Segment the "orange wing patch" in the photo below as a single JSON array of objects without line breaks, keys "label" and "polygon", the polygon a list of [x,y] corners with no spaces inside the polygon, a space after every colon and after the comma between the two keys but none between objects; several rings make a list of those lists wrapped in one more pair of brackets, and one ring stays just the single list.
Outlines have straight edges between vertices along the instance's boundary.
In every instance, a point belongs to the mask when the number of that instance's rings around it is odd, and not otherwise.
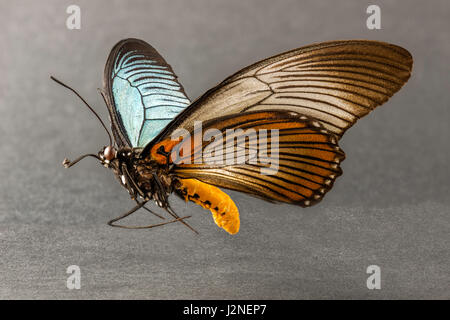
[{"label": "orange wing patch", "polygon": [[195,179],[177,179],[181,184],[177,191],[183,196],[186,201],[190,200],[206,209],[210,210],[213,216],[215,223],[226,231],[231,234],[236,234],[239,230],[240,225],[239,212],[233,200],[224,192],[218,188]]},{"label": "orange wing patch", "polygon": [[[272,111],[250,112],[213,119],[203,124],[203,131],[213,128],[219,130],[225,138],[217,141],[205,141],[197,147],[193,147],[188,139],[179,144],[184,153],[177,152],[171,172],[179,178],[188,179],[193,178],[217,187],[230,189],[253,195],[274,202],[283,202],[296,204],[307,207],[319,202],[332,187],[336,178],[341,175],[340,162],[344,160],[345,155],[338,145],[336,136],[328,131],[317,121],[293,112]],[[243,148],[249,154],[249,150],[256,150],[252,161],[230,164],[211,164],[211,154],[202,152],[207,148],[217,148],[223,150],[222,158],[226,158],[227,154],[235,153]],[[244,140],[246,129],[253,129],[255,133],[255,139]],[[274,129],[278,132],[277,139],[261,133]],[[227,132],[230,128],[235,134],[231,136],[231,148],[227,144]],[[268,160],[276,163],[274,171],[263,171],[268,168]],[[239,135],[245,143],[239,147],[238,142]],[[201,156],[200,161],[196,162],[196,156]],[[243,129],[239,134],[237,129]],[[172,150],[177,151],[178,147]]]},{"label": "orange wing patch", "polygon": [[170,163],[170,157],[168,156],[172,150],[181,140],[181,138],[177,140],[164,140],[160,142],[155,144],[152,148],[150,152],[151,159],[155,160],[160,164],[167,164],[168,159]]}]

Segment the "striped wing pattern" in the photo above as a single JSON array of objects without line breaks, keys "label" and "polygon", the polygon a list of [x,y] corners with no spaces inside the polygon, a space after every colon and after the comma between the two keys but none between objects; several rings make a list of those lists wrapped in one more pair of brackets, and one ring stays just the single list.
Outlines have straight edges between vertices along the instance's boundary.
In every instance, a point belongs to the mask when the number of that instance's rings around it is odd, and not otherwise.
[{"label": "striped wing pattern", "polygon": [[111,53],[105,72],[106,80],[112,102],[113,115],[117,118],[117,122],[127,143],[131,147],[143,147],[165,128],[170,121],[190,104],[182,86],[177,81],[177,77],[170,67],[155,49],[143,41],[132,39],[128,39],[118,43]]},{"label": "striped wing pattern", "polygon": [[325,128],[339,137],[360,118],[389,99],[410,77],[412,66],[412,57],[408,51],[400,47],[382,42],[361,40],[351,40],[347,41],[336,41],[312,45],[287,52],[259,62],[240,71],[228,78],[216,87],[208,91],[187,110],[177,125],[189,130],[195,121],[203,121],[210,117],[208,110],[214,110],[214,115],[221,116],[250,111],[263,110],[290,110],[320,121]]},{"label": "striped wing pattern", "polygon": [[[173,151],[172,158],[176,164],[182,159],[190,159],[190,163],[178,164],[173,167],[172,172],[175,176],[183,178],[195,178],[209,184],[243,192],[274,202],[284,202],[297,204],[305,207],[316,203],[321,200],[326,192],[331,189],[335,180],[342,172],[338,164],[346,157],[337,144],[337,138],[326,130],[319,122],[293,112],[279,111],[266,111],[249,112],[215,119],[203,125],[203,133],[212,128],[220,131],[224,137],[223,141],[212,139],[201,144],[201,148],[197,147],[189,140],[184,140]],[[217,153],[205,152],[208,148],[212,150],[223,149],[223,158],[232,153],[237,154],[242,148],[242,144],[238,145],[239,138],[245,136],[245,149],[258,151],[251,157],[249,151],[245,162],[233,165],[223,164],[213,164],[214,157],[217,161]],[[277,168],[271,170],[267,161],[267,155],[273,156],[275,152],[279,158]],[[265,130],[269,131],[274,129],[278,130],[278,145],[275,145],[272,135],[261,135]],[[226,148],[229,137],[232,142],[232,148]],[[204,156],[198,162],[200,148]],[[229,129],[239,133],[227,135]],[[254,132],[254,139],[249,138],[249,132]],[[185,150],[190,150],[185,155]]]}]

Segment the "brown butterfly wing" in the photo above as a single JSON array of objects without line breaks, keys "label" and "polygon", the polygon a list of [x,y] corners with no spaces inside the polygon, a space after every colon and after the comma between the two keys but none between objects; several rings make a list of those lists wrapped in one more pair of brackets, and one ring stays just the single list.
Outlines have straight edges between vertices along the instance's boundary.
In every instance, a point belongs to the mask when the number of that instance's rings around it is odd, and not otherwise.
[{"label": "brown butterfly wing", "polygon": [[[187,138],[173,150],[172,159],[176,163],[170,172],[174,175],[183,178],[194,178],[209,184],[239,191],[259,197],[269,201],[293,203],[303,206],[309,206],[321,200],[323,196],[332,186],[335,180],[341,173],[339,165],[345,156],[337,144],[337,138],[322,127],[319,122],[293,112],[280,111],[279,110],[250,112],[217,118],[203,124],[203,132],[212,129],[219,130],[224,137],[222,141],[215,139],[201,143],[198,147]],[[229,154],[235,153],[244,148],[257,151],[253,158],[248,156],[245,163],[227,164],[224,160],[223,164],[212,163],[212,156],[216,157],[217,153],[205,153],[208,148],[212,150],[222,150],[222,160]],[[277,168],[271,170],[266,160],[268,155],[272,156],[278,152],[278,163]],[[269,134],[263,136],[264,128],[269,132],[274,129],[278,130],[278,145],[274,142],[275,137]],[[239,138],[246,138],[244,147],[238,143]],[[236,133],[230,136],[225,135],[230,128]],[[249,133],[254,133],[256,140],[249,139]],[[203,154],[203,158],[199,158],[200,150]],[[181,160],[191,162],[179,164]],[[194,137],[193,131],[190,138]],[[231,140],[231,144],[226,143]]]},{"label": "brown butterfly wing", "polygon": [[339,137],[360,118],[388,100],[409,79],[413,61],[409,52],[403,48],[383,42],[360,40],[351,40],[347,41],[335,41],[316,44],[293,50],[264,60],[241,70],[204,94],[183,112],[160,134],[159,140],[168,138],[173,130],[180,127],[191,130],[195,121],[205,121],[211,119],[211,112],[216,117],[257,110],[290,110],[320,121],[325,128]]}]

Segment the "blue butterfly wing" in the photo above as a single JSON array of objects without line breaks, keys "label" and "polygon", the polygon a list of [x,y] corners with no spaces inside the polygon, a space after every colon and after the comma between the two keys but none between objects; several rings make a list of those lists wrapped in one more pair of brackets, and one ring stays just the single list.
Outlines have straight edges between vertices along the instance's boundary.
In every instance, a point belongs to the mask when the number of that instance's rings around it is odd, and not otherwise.
[{"label": "blue butterfly wing", "polygon": [[104,95],[109,109],[114,136],[119,147],[144,147],[166,127],[172,120],[191,103],[171,67],[154,48],[145,42],[137,39],[127,39],[119,42],[112,50],[106,64],[104,76]]}]

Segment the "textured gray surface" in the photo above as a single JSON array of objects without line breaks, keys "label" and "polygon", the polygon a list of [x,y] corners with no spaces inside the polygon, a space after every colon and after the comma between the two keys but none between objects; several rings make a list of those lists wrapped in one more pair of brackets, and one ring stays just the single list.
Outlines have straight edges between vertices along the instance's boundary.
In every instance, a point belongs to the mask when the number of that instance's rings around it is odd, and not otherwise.
[{"label": "textured gray surface", "polygon": [[[368,31],[365,26],[367,3],[359,1],[274,1],[76,1],[82,9],[82,29],[76,32],[65,28],[66,7],[75,1],[16,1],[0,2],[0,111],[0,299],[29,298],[227,298],[268,299],[321,298],[450,298],[449,282],[450,158],[449,97],[448,89],[450,45],[448,38],[450,7],[448,1],[418,1],[378,2],[382,10],[382,31]],[[383,40],[403,46],[411,52],[415,62],[412,78],[396,96],[352,128],[340,142],[348,157],[343,164],[344,174],[320,204],[308,209],[285,205],[274,205],[234,192],[230,193],[240,209],[242,222],[240,234],[232,237],[216,227],[207,211],[173,198],[173,205],[181,214],[193,214],[190,223],[201,232],[197,236],[179,224],[148,231],[129,231],[110,228],[104,223],[133,205],[112,175],[92,160],[86,160],[70,170],[62,169],[62,158],[96,151],[107,142],[105,134],[94,119],[75,97],[48,79],[52,74],[71,84],[106,117],[106,107],[95,89],[100,86],[104,63],[111,47],[125,37],[142,38],[155,46],[174,68],[190,97],[194,98],[238,69],[265,57],[310,43],[329,40],[359,38]],[[367,290],[365,269],[372,264],[380,265],[382,273],[382,290]],[[66,289],[66,267],[72,264],[80,265],[82,274],[81,290]],[[154,220],[141,211],[129,220],[142,223]]]}]

